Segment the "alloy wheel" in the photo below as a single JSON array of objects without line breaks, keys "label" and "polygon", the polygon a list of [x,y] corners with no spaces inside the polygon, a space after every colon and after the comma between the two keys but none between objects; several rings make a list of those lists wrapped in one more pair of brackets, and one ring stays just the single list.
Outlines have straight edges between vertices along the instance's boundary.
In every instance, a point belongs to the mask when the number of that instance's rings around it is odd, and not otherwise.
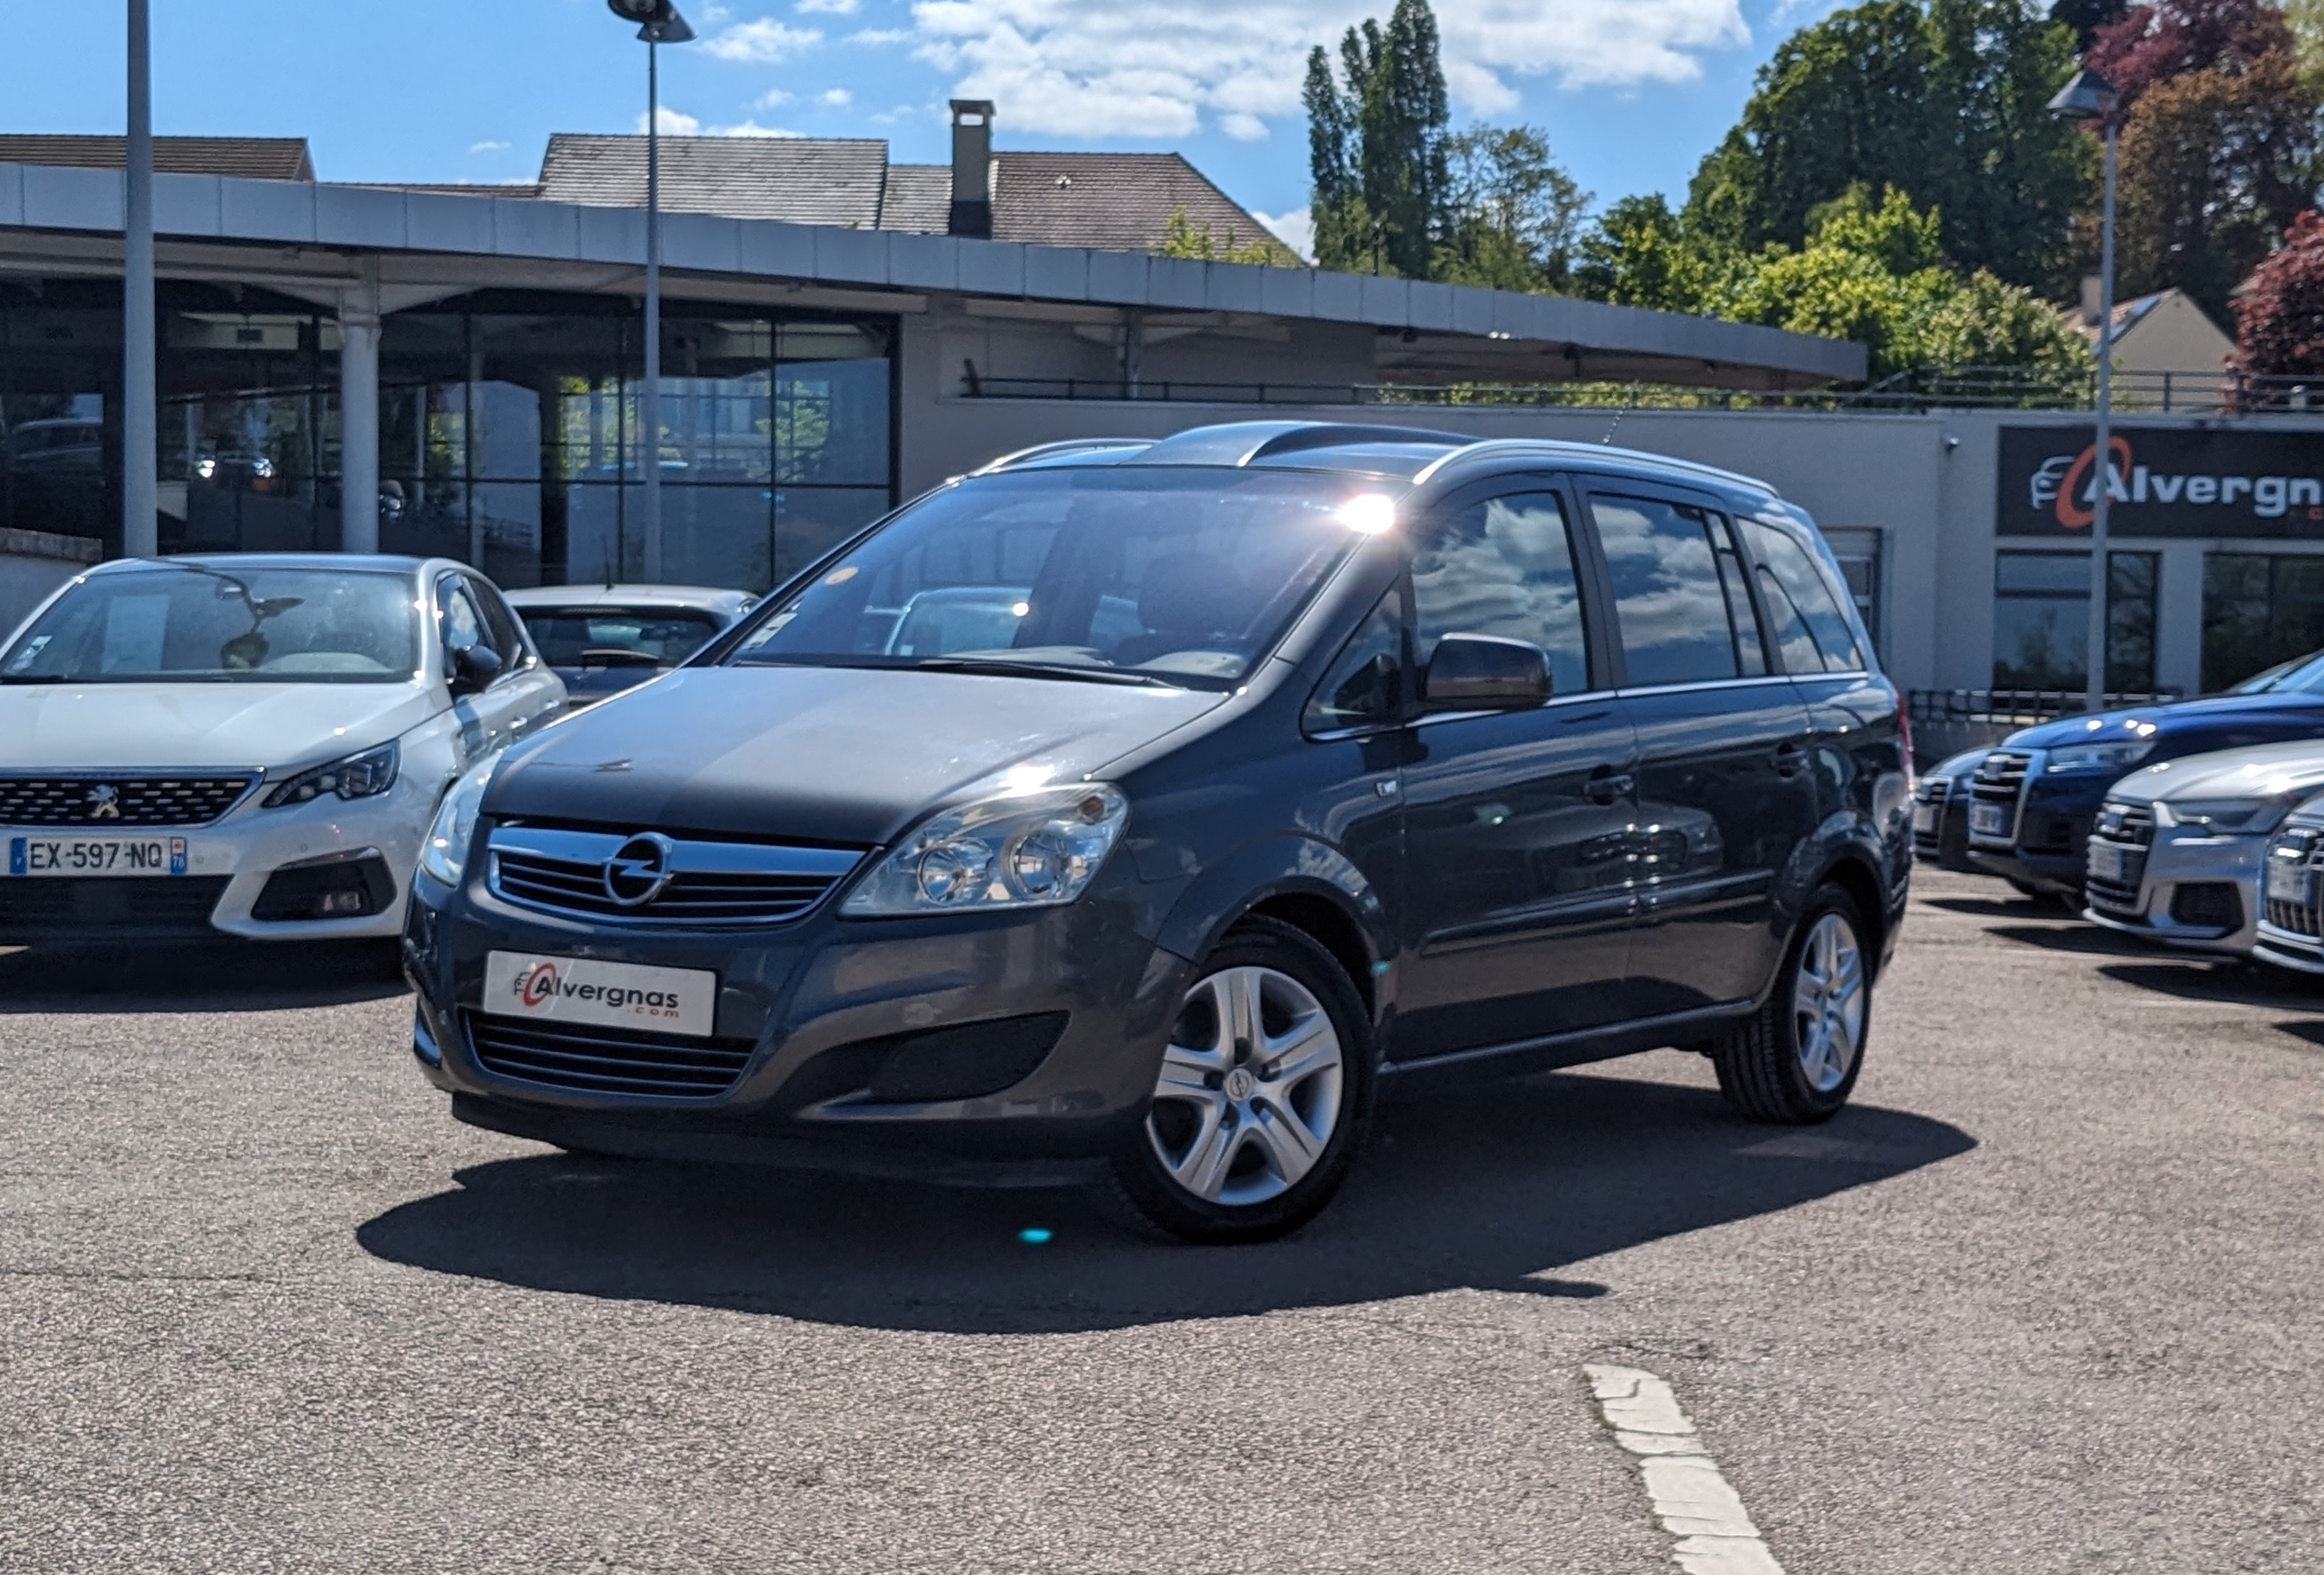
[{"label": "alloy wheel", "polygon": [[1819,917],[1802,944],[1794,986],[1794,1039],[1802,1072],[1809,1086],[1819,1093],[1830,1093],[1847,1079],[1862,1045],[1868,1000],[1862,955],[1854,929],[1842,915],[1830,911]]},{"label": "alloy wheel", "polygon": [[1286,972],[1261,965],[1219,969],[1196,982],[1185,999],[1163,1058],[1145,1128],[1156,1156],[1179,1189],[1207,1202],[1231,1207],[1266,1202],[1295,1186],[1320,1160],[1341,1119],[1347,1079],[1342,1045],[1330,1014],[1309,989]]}]

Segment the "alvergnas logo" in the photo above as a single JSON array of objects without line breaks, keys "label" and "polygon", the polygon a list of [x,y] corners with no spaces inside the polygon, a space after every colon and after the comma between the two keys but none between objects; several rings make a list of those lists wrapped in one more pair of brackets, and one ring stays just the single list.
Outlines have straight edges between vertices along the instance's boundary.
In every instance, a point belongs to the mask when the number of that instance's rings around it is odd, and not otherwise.
[{"label": "alvergnas logo", "polygon": [[529,1009],[537,1009],[557,996],[558,981],[556,967],[550,963],[540,962],[517,979],[516,992],[521,1005]]}]

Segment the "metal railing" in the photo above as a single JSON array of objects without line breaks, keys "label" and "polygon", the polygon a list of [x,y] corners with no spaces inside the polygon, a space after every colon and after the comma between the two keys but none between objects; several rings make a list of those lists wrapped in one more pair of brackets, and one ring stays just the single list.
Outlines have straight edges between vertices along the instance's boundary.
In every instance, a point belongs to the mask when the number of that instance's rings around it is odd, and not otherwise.
[{"label": "metal railing", "polygon": [[[1787,391],[1639,382],[1316,383],[1169,379],[1019,378],[985,375],[971,366],[964,371],[960,388],[966,398],[1252,405],[1453,406],[1616,409],[1918,412],[1956,409],[2089,410],[2095,404],[2095,375],[2041,373],[2022,368],[1924,368],[1904,372],[1868,385]],[[2124,371],[2114,375],[2114,405],[2124,413],[2324,412],[2324,377]]]},{"label": "metal railing", "polygon": [[[1925,769],[1955,754],[1995,745],[2020,729],[2084,711],[2085,696],[2081,690],[2000,688],[1997,689],[1918,689],[1906,692],[1907,713],[1912,722],[1916,765]],[[2103,697],[2107,709],[2159,704],[2184,697],[2176,691],[2113,691]]]}]

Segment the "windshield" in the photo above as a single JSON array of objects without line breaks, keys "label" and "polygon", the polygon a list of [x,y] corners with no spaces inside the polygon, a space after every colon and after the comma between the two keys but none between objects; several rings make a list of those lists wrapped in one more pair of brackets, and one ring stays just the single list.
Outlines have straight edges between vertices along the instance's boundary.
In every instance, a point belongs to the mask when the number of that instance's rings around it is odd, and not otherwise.
[{"label": "windshield", "polygon": [[553,667],[571,668],[595,666],[674,666],[703,645],[723,627],[722,621],[710,612],[687,609],[632,609],[592,604],[586,607],[526,607],[519,611],[544,659]]},{"label": "windshield", "polygon": [[1004,668],[1062,676],[1222,687],[1244,677],[1364,531],[1385,528],[1393,514],[1378,484],[1314,474],[1131,466],[1073,468],[979,477],[941,492],[900,515],[762,618],[729,659],[740,664]]},{"label": "windshield", "polygon": [[190,564],[172,564],[92,576],[60,596],[0,658],[0,682],[382,682],[408,680],[419,667],[419,618],[410,578],[375,571],[259,567],[217,568]]},{"label": "windshield", "polygon": [[2233,686],[2227,692],[2230,694],[2247,694],[2269,692],[2309,692],[2324,691],[2324,653],[2311,653],[2265,669]]}]

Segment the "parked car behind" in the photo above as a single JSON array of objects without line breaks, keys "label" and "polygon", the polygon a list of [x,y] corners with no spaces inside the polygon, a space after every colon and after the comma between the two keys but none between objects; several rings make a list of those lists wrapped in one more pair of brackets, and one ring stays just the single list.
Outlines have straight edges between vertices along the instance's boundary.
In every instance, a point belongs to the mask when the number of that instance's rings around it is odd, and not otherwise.
[{"label": "parked car behind", "polygon": [[[464,1121],[580,1150],[932,1170],[980,1160],[1107,1176],[1158,1227],[1197,1240],[1254,1240],[1297,1226],[1339,1186],[1383,1082],[1520,1073],[1671,1044],[1704,1050],[1729,1101],[1761,1121],[1817,1122],[1841,1108],[1862,1065],[1873,984],[1895,944],[1910,871],[1908,752],[1898,692],[1877,672],[1839,570],[1804,515],[1749,478],[1606,447],[1470,439],[1379,427],[1264,421],[1027,454],[940,488],[816,564],[653,690],[614,698],[462,778],[432,831],[406,934],[418,1064]],[[898,649],[898,612],[950,588],[974,592]],[[1023,600],[997,603],[995,564],[1014,567]]]},{"label": "parked car behind", "polygon": [[283,941],[397,934],[420,844],[447,784],[471,765],[555,716],[564,694],[493,586],[463,566],[440,560],[286,553],[107,562],[69,582],[31,615],[0,654],[0,944],[33,945],[233,935]]},{"label": "parked car behind", "polygon": [[1968,860],[1969,785],[1977,767],[1989,751],[1982,746],[1950,757],[1918,777],[1915,788],[1913,818],[1914,847],[1918,859],[1954,871],[1969,872],[1977,870]]},{"label": "parked car behind", "polygon": [[2261,908],[2252,955],[2257,960],[2312,975],[2324,975],[2324,793],[2298,805],[2269,840],[2261,871]]},{"label": "parked car behind", "polygon": [[2135,769],[2110,788],[2095,824],[2088,852],[2085,916],[2103,926],[2174,946],[2239,954],[2254,945],[2261,903],[2260,873],[2269,837],[2297,804],[2324,787],[2324,741],[2310,740],[2190,756]]},{"label": "parked car behind", "polygon": [[633,687],[673,668],[735,621],[755,598],[747,592],[704,587],[617,584],[532,587],[508,592],[507,599],[524,622],[536,647],[566,686],[569,705],[578,707]]},{"label": "parked car behind", "polygon": [[1980,761],[1970,786],[1969,851],[1971,864],[2022,886],[2065,896],[2080,907],[2090,832],[2109,788],[2129,770],[2187,756],[2324,736],[2324,651],[2255,676],[2223,695],[2088,715],[2072,715],[2018,731]]}]

